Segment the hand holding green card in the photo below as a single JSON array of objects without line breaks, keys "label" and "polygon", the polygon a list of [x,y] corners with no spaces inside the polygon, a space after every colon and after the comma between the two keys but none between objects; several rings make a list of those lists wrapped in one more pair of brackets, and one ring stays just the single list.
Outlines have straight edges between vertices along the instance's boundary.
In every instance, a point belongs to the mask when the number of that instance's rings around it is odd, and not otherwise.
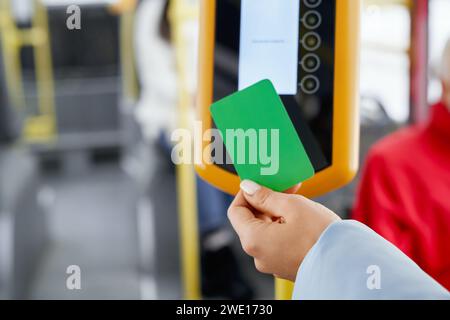
[{"label": "hand holding green card", "polygon": [[229,96],[213,104],[210,110],[215,123],[220,132],[229,155],[241,180],[248,179],[274,190],[282,192],[299,183],[311,178],[314,174],[314,169],[309,158],[286,110],[272,83],[268,80],[264,80],[243,90]]}]

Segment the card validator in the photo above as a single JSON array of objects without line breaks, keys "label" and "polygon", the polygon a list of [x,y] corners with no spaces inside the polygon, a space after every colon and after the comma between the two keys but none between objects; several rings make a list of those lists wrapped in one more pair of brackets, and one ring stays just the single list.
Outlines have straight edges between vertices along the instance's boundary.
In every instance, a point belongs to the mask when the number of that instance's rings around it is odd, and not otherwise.
[{"label": "card validator", "polygon": [[[201,4],[201,26],[199,61],[200,70],[199,93],[199,116],[203,122],[203,132],[215,128],[209,109],[212,103],[265,79],[270,79],[282,101],[315,170],[314,177],[305,182],[299,192],[307,196],[319,196],[347,184],[354,176],[358,167],[359,116],[358,112],[359,30],[360,0],[203,0]],[[226,162],[205,161],[195,167],[200,177],[225,192],[235,195],[239,190],[240,180],[233,165]],[[206,149],[212,141],[203,141],[203,145]]]}]

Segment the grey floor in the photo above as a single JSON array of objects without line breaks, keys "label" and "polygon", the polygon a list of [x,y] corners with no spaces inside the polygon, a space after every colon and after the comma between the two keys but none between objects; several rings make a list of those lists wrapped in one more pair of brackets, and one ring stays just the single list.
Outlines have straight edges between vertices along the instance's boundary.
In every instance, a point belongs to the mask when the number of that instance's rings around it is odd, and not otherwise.
[{"label": "grey floor", "polygon": [[[31,285],[29,299],[182,299],[179,266],[178,225],[174,170],[161,153],[152,152],[149,157],[135,159],[137,163],[145,163],[155,168],[152,173],[134,175],[122,165],[117,164],[97,166],[82,174],[58,175],[50,175],[44,179],[47,208],[47,217],[50,233],[49,244],[34,275],[34,280]],[[273,297],[273,278],[257,274],[252,260],[243,254],[236,239],[235,245],[245,273],[252,282],[257,292],[257,298],[269,299]],[[66,268],[71,265],[78,265],[81,269],[81,290],[67,290],[66,285]],[[138,182],[141,177],[148,183]]]},{"label": "grey floor", "polygon": [[[117,166],[97,167],[95,171],[76,176],[55,176],[47,179],[46,186],[48,201],[51,204],[48,211],[48,220],[50,232],[50,242],[35,276],[31,289],[30,298],[37,299],[140,299],[138,263],[138,242],[136,229],[135,202],[135,190],[132,182]],[[78,265],[81,269],[81,290],[67,290],[66,285],[66,270],[69,265]]]}]

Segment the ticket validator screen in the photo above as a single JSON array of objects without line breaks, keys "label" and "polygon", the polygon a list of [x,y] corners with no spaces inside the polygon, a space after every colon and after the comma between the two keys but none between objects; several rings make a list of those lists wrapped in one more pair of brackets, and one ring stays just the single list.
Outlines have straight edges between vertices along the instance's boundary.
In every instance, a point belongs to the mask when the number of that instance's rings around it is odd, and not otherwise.
[{"label": "ticket validator screen", "polygon": [[[329,167],[332,162],[333,85],[334,77],[335,0],[217,0],[216,5],[215,47],[214,54],[214,101],[215,101],[264,79],[271,80],[282,100],[317,172]],[[232,165],[220,165],[229,172],[235,172]]]},{"label": "ticket validator screen", "polygon": [[243,89],[263,79],[271,79],[278,93],[284,95],[297,95],[298,74],[297,69],[298,61],[300,6],[300,0],[281,1],[265,0],[241,0],[240,39],[238,84],[239,90]]}]

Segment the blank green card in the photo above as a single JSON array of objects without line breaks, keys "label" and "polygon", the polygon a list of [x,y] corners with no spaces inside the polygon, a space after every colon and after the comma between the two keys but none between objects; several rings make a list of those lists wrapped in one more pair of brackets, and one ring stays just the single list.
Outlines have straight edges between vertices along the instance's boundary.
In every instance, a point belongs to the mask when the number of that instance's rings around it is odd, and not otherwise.
[{"label": "blank green card", "polygon": [[210,110],[215,123],[220,132],[228,153],[241,180],[249,179],[276,191],[284,191],[295,185],[312,177],[315,172],[310,160],[286,110],[272,83],[268,80],[263,80],[250,87],[229,96],[213,104]]}]

